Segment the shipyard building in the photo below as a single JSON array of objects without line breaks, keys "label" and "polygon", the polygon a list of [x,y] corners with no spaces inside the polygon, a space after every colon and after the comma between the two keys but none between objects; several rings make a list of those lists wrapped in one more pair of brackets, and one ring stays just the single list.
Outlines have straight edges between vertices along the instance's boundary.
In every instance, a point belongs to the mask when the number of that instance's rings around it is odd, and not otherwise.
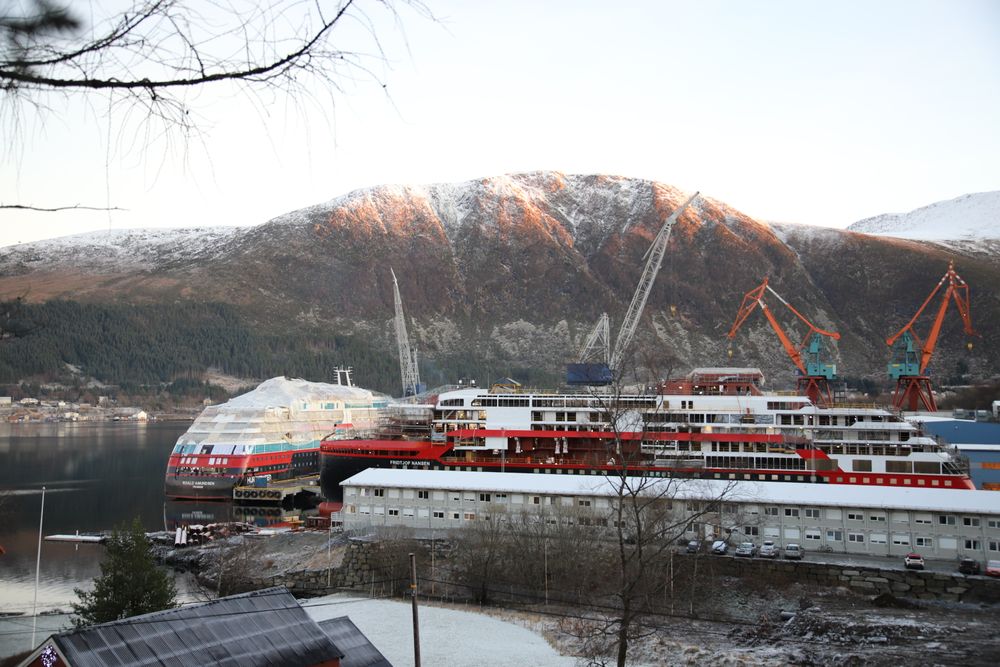
[{"label": "shipyard building", "polygon": [[[823,484],[661,478],[645,484],[644,492],[659,498],[681,517],[686,513],[692,517],[683,539],[727,539],[732,542],[771,540],[779,544],[798,543],[806,549],[870,555],[902,556],[915,550],[927,558],[946,559],[966,556],[981,560],[1000,560],[1000,494],[986,491]],[[437,530],[462,529],[487,518],[502,515],[537,521],[568,523],[592,529],[612,527],[612,511],[621,478],[590,475],[476,472],[369,468],[343,481],[344,503],[341,516],[345,530],[361,530],[378,525]]]}]

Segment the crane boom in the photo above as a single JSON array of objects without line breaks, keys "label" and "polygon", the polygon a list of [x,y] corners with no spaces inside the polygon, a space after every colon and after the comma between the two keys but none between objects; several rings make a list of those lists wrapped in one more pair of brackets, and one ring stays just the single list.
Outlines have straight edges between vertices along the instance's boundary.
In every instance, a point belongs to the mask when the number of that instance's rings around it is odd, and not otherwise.
[{"label": "crane boom", "polygon": [[421,391],[416,351],[411,349],[409,341],[398,283],[394,271],[390,268],[391,275],[392,273],[395,311],[394,323],[400,360],[401,378],[403,396],[415,395]]},{"label": "crane boom", "polygon": [[625,352],[631,342],[651,291],[652,286],[661,266],[671,231],[678,218],[695,199],[700,195],[696,192],[669,216],[662,226],[646,254],[646,264],[624,319],[608,364],[614,373],[620,373]]}]

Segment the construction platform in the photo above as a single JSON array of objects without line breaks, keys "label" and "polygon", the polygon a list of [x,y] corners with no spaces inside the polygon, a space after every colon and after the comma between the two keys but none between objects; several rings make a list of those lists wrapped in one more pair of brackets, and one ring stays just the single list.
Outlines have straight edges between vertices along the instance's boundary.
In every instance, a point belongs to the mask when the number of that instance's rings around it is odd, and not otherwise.
[{"label": "construction platform", "polygon": [[238,502],[246,502],[254,504],[282,504],[286,498],[293,497],[305,492],[315,495],[320,495],[319,474],[273,482],[264,487],[252,486],[235,486],[233,492],[233,501]]}]

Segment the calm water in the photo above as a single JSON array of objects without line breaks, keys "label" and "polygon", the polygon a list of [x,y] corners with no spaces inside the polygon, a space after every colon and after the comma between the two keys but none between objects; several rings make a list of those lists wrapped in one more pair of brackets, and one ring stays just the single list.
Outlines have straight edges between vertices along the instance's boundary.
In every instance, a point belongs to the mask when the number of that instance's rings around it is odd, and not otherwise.
[{"label": "calm water", "polygon": [[[210,517],[217,509],[164,504],[163,475],[169,451],[188,423],[126,424],[122,423],[96,424],[67,423],[34,425],[0,424],[0,492],[3,496],[0,512],[0,542],[6,553],[0,557],[0,613],[31,612],[34,588],[41,491],[46,486],[43,534],[103,531],[138,517],[147,531],[160,530],[179,513]],[[104,552],[101,546],[43,542],[38,597],[38,610],[69,609],[69,603],[76,600],[73,587],[89,587],[90,581],[100,573],[99,564]],[[0,620],[0,657],[29,648],[31,617]],[[39,620],[39,641],[45,637],[41,630],[65,622],[65,617]]]}]

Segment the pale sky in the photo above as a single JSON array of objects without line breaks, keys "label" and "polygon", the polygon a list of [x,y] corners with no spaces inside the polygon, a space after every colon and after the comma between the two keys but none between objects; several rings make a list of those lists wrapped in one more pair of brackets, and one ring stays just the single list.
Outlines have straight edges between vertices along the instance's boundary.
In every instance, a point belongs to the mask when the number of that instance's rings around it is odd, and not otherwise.
[{"label": "pale sky", "polygon": [[1000,3],[994,0],[810,1],[747,1],[426,0],[440,24],[402,8],[400,27],[386,19],[378,30],[392,67],[385,72],[389,95],[373,84],[357,83],[331,95],[320,90],[304,108],[278,96],[252,102],[222,90],[203,89],[196,100],[203,133],[199,141],[166,143],[134,134],[120,111],[113,111],[109,133],[107,99],[50,103],[53,111],[43,117],[24,109],[16,127],[1,113],[0,203],[45,206],[79,204],[122,207],[124,212],[0,213],[0,245],[112,228],[249,225],[368,186],[462,181],[519,171],[556,170],[568,173],[601,173],[653,179],[720,199],[758,219],[842,227],[867,216],[909,210],[966,193],[1000,189]]}]

